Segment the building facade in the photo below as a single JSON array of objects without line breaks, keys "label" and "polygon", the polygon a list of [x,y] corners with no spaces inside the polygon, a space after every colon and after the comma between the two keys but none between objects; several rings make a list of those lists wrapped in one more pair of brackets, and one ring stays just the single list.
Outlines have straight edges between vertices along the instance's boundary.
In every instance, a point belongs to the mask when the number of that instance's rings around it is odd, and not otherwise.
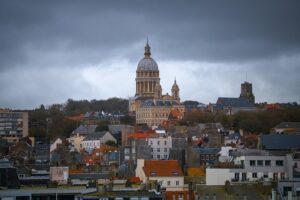
[{"label": "building facade", "polygon": [[152,137],[148,138],[148,144],[151,148],[151,151],[152,159],[159,160],[167,160],[169,157],[170,150],[172,147],[172,137],[170,136],[166,137]]},{"label": "building facade", "polygon": [[272,155],[265,151],[255,150],[251,150],[247,149],[243,152],[235,152],[241,155],[235,156],[234,161],[230,165],[224,164],[206,169],[206,185],[224,185],[226,181],[235,182],[243,182],[266,181],[270,181],[283,180],[287,177],[286,166],[287,168],[286,155]]},{"label": "building facade", "polygon": [[0,110],[0,137],[8,141],[9,142],[14,142],[12,143],[18,142],[20,138],[29,136],[28,135],[28,113],[26,112],[16,112],[8,110]]}]

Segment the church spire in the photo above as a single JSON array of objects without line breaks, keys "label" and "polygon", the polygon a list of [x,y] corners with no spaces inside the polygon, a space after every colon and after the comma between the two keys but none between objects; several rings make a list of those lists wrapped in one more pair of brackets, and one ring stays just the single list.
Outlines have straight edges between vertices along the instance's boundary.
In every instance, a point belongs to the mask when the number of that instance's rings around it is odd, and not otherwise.
[{"label": "church spire", "polygon": [[145,47],[145,51],[144,55],[148,57],[151,55],[150,47],[148,41],[148,35],[147,37],[147,42]]}]

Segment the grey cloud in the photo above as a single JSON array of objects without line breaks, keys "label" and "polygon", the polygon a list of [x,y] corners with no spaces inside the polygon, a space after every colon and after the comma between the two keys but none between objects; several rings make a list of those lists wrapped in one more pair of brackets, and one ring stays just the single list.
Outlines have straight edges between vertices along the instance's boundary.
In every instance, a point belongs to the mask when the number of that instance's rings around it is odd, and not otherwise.
[{"label": "grey cloud", "polygon": [[[133,82],[134,71],[139,60],[143,55],[144,42],[148,34],[153,56],[159,62],[189,62],[214,64],[222,67],[213,67],[204,69],[200,67],[193,69],[198,75],[190,84],[209,84],[210,91],[204,89],[203,93],[189,89],[182,93],[186,99],[193,98],[200,100],[204,97],[204,102],[213,101],[219,95],[233,95],[243,79],[246,71],[253,77],[254,87],[258,87],[257,94],[259,100],[289,101],[293,99],[298,101],[300,93],[295,85],[299,84],[299,65],[300,61],[294,58],[300,55],[300,2],[296,1],[284,2],[262,1],[236,2],[223,2],[219,3],[203,1],[192,1],[188,4],[181,1],[112,1],[107,2],[97,1],[0,1],[0,90],[6,92],[6,97],[0,96],[0,106],[15,106],[21,103],[14,94],[21,91],[27,96],[22,106],[32,106],[40,101],[50,102],[74,96],[80,98],[97,98],[95,90],[102,91],[98,98],[117,96],[83,79],[81,73],[88,67],[95,69],[105,69],[112,65],[118,65],[117,61],[129,61],[126,65],[128,73],[123,73],[125,78]],[[8,77],[21,76],[20,72],[26,72],[33,80],[26,80],[28,85],[22,85],[21,78],[14,80],[14,84],[10,84]],[[70,92],[63,88],[56,89],[55,74],[51,69],[60,74],[57,82],[77,91]],[[290,78],[279,85],[280,73],[286,73]],[[120,93],[125,97],[135,88],[121,88]],[[192,76],[183,65],[180,72],[176,67],[177,72]],[[54,92],[53,96],[45,97],[45,88]],[[266,88],[273,89],[274,93],[265,97]],[[176,72],[170,70],[172,77],[164,77],[170,82]],[[78,79],[81,84],[77,85],[71,80]],[[281,57],[292,59],[295,63],[282,59]],[[205,77],[200,73],[204,71],[210,75]],[[183,83],[184,87],[198,89]],[[43,75],[44,81],[35,78]],[[99,83],[103,79],[99,74]],[[111,75],[111,81],[116,80]],[[238,79],[234,76],[243,77]],[[208,82],[213,79],[213,83]]]}]

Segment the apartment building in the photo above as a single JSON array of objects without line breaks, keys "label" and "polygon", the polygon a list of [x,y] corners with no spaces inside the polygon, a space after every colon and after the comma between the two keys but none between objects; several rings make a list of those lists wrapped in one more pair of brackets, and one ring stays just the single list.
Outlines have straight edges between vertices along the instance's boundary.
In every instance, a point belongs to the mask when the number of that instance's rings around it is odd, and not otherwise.
[{"label": "apartment building", "polygon": [[0,138],[2,138],[8,141],[9,142],[13,142],[13,143],[17,142],[23,137],[27,137],[28,135],[28,113],[26,112],[19,112],[8,110],[1,110],[0,108]]}]

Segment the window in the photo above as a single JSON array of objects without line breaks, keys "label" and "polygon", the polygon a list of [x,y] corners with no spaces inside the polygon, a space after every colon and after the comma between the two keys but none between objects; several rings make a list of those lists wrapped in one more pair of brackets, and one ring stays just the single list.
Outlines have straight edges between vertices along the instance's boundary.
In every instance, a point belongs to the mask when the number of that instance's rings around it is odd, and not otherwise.
[{"label": "window", "polygon": [[125,148],[124,152],[125,154],[129,154],[130,153],[130,149],[129,148]]},{"label": "window", "polygon": [[171,183],[171,181],[167,181],[167,182],[168,187]]},{"label": "window", "polygon": [[151,152],[153,152],[153,148],[151,148]]},{"label": "window", "polygon": [[164,152],[167,152],[167,148],[164,148]]},{"label": "window", "polygon": [[257,166],[263,166],[263,161],[262,160],[258,160],[257,162]]},{"label": "window", "polygon": [[157,159],[160,159],[160,155],[157,155]]},{"label": "window", "polygon": [[246,181],[247,179],[247,173],[242,173],[242,181]]},{"label": "window", "polygon": [[150,141],[150,145],[153,145],[153,141]]},{"label": "window", "polygon": [[176,185],[179,185],[179,181],[176,181]]},{"label": "window", "polygon": [[239,173],[235,173],[235,180],[238,181],[239,179]]},{"label": "window", "polygon": [[276,166],[283,166],[283,160],[276,160]]},{"label": "window", "polygon": [[271,161],[269,160],[265,160],[265,166],[271,166]]},{"label": "window", "polygon": [[164,159],[167,159],[168,156],[165,154],[164,157]]},{"label": "window", "polygon": [[255,160],[250,160],[250,166],[255,166]]},{"label": "window", "polygon": [[157,148],[157,152],[160,152],[160,148]]},{"label": "window", "polygon": [[157,141],[157,145],[160,145],[160,141]]},{"label": "window", "polygon": [[257,173],[252,173],[252,178],[257,178]]},{"label": "window", "polygon": [[167,141],[164,141],[164,144],[167,145]]},{"label": "window", "polygon": [[285,173],[280,173],[280,178],[282,181],[285,177]]}]

